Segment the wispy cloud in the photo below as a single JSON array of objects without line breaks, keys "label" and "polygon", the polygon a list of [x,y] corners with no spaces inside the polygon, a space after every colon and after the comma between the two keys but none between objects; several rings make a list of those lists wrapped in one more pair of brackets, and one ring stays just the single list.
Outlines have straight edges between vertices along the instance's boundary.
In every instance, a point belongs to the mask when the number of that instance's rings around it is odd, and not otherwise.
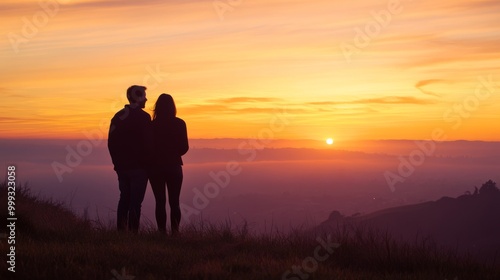
[{"label": "wispy cloud", "polygon": [[421,99],[413,97],[399,96],[388,96],[390,97],[386,97],[367,99],[359,100],[358,103],[375,104],[403,104],[422,105],[426,105],[436,103],[434,102],[429,100]]},{"label": "wispy cloud", "polygon": [[[270,115],[277,113],[281,109],[286,107],[285,103],[281,105],[277,104],[271,104],[267,106],[262,105],[253,107],[243,107],[233,106],[225,104],[197,104],[195,105],[191,105],[180,108],[179,111],[181,114],[191,116],[208,115],[222,117],[222,118],[236,115],[240,114],[248,116],[249,115],[261,114]],[[294,114],[300,114],[308,111],[306,109],[298,108],[290,108],[286,108],[287,113]]]},{"label": "wispy cloud", "polygon": [[209,100],[209,102],[218,103],[234,104],[241,103],[254,103],[256,102],[261,103],[266,102],[264,103],[275,102],[279,102],[284,100],[280,98],[274,98],[254,97],[231,97],[233,98],[229,98],[215,99]]},{"label": "wispy cloud", "polygon": [[430,79],[426,80],[422,80],[416,83],[415,87],[423,93],[429,95],[440,97],[440,95],[431,91],[427,90],[424,89],[425,86],[434,84],[439,83],[450,83],[450,81],[439,79]]},{"label": "wispy cloud", "polygon": [[310,102],[306,104],[313,105],[332,105],[353,104],[367,105],[372,104],[398,104],[421,105],[426,105],[435,103],[434,101],[412,97],[404,96],[384,96],[386,97],[373,98],[369,98],[359,99],[347,101],[330,101]]},{"label": "wispy cloud", "polygon": [[465,11],[476,10],[481,10],[485,12],[498,11],[499,8],[500,10],[500,2],[496,0],[478,0],[474,1],[459,1],[455,4],[457,8],[459,8]]}]

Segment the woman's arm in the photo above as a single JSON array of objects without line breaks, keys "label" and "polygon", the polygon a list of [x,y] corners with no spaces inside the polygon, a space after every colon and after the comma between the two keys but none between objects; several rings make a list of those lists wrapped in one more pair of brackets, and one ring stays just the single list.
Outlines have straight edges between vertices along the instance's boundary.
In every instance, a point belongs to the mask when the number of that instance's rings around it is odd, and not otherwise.
[{"label": "woman's arm", "polygon": [[185,121],[181,119],[179,119],[179,134],[178,151],[181,156],[185,154],[186,154],[189,149],[188,139],[187,132],[187,127]]}]

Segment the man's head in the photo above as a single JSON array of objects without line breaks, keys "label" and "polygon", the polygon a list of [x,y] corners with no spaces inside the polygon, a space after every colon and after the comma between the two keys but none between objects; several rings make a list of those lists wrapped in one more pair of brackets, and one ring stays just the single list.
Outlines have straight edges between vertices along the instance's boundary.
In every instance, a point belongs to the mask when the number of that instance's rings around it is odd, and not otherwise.
[{"label": "man's head", "polygon": [[131,85],[127,90],[127,98],[131,105],[136,104],[141,108],[144,108],[147,100],[146,96],[146,92],[145,92],[147,88],[143,86],[135,85]]}]

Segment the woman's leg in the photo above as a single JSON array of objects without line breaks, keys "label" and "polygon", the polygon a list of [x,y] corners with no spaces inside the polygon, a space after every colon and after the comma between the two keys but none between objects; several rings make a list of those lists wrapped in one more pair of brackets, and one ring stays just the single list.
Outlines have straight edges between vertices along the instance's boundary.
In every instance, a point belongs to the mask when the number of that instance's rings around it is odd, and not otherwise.
[{"label": "woman's leg", "polygon": [[176,166],[172,166],[167,174],[168,174],[167,179],[167,186],[168,192],[169,202],[171,213],[170,212],[171,220],[171,225],[172,233],[177,233],[179,229],[179,226],[181,218],[181,213],[179,201],[181,188],[183,180],[183,174],[181,164]]},{"label": "woman's leg", "polygon": [[161,232],[166,232],[166,201],[165,178],[164,173],[160,170],[155,170],[150,176],[150,182],[153,192],[155,199],[156,206],[155,207],[155,215],[157,223],[158,229]]}]

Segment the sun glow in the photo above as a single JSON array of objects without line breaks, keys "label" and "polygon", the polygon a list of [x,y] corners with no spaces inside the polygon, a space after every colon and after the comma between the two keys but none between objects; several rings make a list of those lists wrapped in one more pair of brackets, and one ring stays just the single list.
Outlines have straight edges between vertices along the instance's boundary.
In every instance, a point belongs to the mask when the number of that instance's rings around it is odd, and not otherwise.
[{"label": "sun glow", "polygon": [[331,138],[327,138],[326,141],[326,142],[328,145],[332,145],[334,142],[335,141]]}]

